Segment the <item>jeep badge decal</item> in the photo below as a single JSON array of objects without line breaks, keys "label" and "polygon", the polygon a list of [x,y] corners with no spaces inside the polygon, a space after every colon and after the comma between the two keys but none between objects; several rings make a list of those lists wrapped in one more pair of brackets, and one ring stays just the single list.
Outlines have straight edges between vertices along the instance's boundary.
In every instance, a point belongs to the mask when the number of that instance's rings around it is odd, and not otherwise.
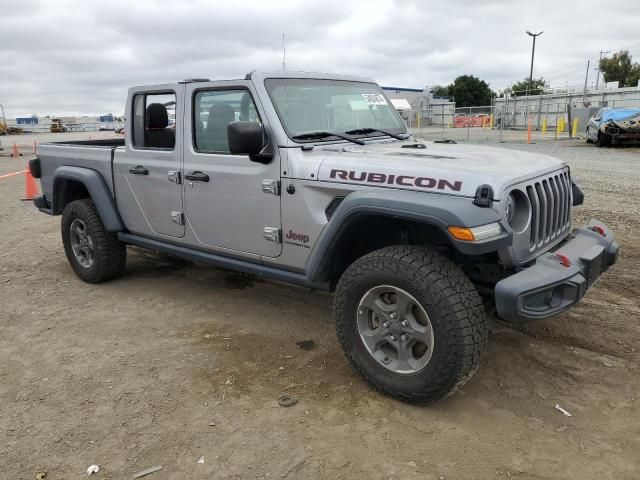
[{"label": "jeep badge decal", "polygon": [[334,179],[349,180],[355,182],[361,182],[416,187],[428,189],[432,189],[460,191],[462,187],[462,181],[457,180],[452,181],[427,177],[418,177],[406,175],[399,175],[369,172],[361,172],[333,169],[330,171],[330,178]]},{"label": "jeep badge decal", "polygon": [[298,233],[295,232],[290,229],[288,233],[285,236],[284,244],[292,245],[305,248],[310,249],[310,245],[307,245],[310,240],[310,236],[306,234]]}]

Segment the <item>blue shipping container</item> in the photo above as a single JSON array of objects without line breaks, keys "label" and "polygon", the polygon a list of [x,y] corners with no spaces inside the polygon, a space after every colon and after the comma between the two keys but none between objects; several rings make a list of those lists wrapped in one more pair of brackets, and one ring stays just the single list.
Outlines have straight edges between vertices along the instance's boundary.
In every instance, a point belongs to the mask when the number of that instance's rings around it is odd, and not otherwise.
[{"label": "blue shipping container", "polygon": [[17,117],[16,120],[17,125],[37,125],[38,123],[38,118],[36,117]]}]

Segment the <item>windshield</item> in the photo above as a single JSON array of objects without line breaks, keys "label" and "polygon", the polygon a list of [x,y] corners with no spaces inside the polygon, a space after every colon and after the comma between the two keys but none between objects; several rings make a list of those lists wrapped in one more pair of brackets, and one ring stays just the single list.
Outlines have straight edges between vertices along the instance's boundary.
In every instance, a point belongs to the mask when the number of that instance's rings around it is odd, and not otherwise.
[{"label": "windshield", "polygon": [[[336,140],[326,133],[354,133],[354,137],[383,136],[385,131],[394,134],[403,134],[407,131],[405,124],[391,103],[384,95],[381,88],[377,84],[348,81],[289,78],[274,78],[265,80],[267,90],[287,133],[291,138],[304,136],[296,141],[313,141]],[[322,136],[305,135],[323,131]]]}]

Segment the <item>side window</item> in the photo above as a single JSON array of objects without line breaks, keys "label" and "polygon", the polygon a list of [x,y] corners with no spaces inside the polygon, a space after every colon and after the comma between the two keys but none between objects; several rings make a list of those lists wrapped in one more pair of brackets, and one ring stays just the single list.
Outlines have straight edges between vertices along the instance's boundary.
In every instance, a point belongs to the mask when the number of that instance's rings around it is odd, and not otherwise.
[{"label": "side window", "polygon": [[142,93],[134,96],[133,101],[133,143],[136,148],[155,149],[173,150],[175,146],[176,119],[175,115],[176,99],[175,93],[158,93],[148,94]]},{"label": "side window", "polygon": [[213,90],[196,92],[194,100],[194,146],[196,150],[206,153],[229,153],[227,133],[227,124],[236,121],[248,121],[261,123],[255,104],[248,90]]}]

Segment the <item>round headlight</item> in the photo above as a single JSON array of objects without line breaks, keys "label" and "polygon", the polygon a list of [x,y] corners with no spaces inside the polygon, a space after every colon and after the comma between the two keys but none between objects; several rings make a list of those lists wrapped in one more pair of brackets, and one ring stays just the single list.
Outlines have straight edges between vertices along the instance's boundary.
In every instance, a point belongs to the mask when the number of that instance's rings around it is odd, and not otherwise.
[{"label": "round headlight", "polygon": [[506,201],[505,210],[505,215],[508,223],[511,225],[515,216],[516,200],[512,191],[508,196]]},{"label": "round headlight", "polygon": [[508,223],[515,233],[519,233],[525,230],[529,225],[531,213],[531,208],[529,200],[526,194],[520,190],[514,189],[508,195],[505,202],[505,217]]}]

